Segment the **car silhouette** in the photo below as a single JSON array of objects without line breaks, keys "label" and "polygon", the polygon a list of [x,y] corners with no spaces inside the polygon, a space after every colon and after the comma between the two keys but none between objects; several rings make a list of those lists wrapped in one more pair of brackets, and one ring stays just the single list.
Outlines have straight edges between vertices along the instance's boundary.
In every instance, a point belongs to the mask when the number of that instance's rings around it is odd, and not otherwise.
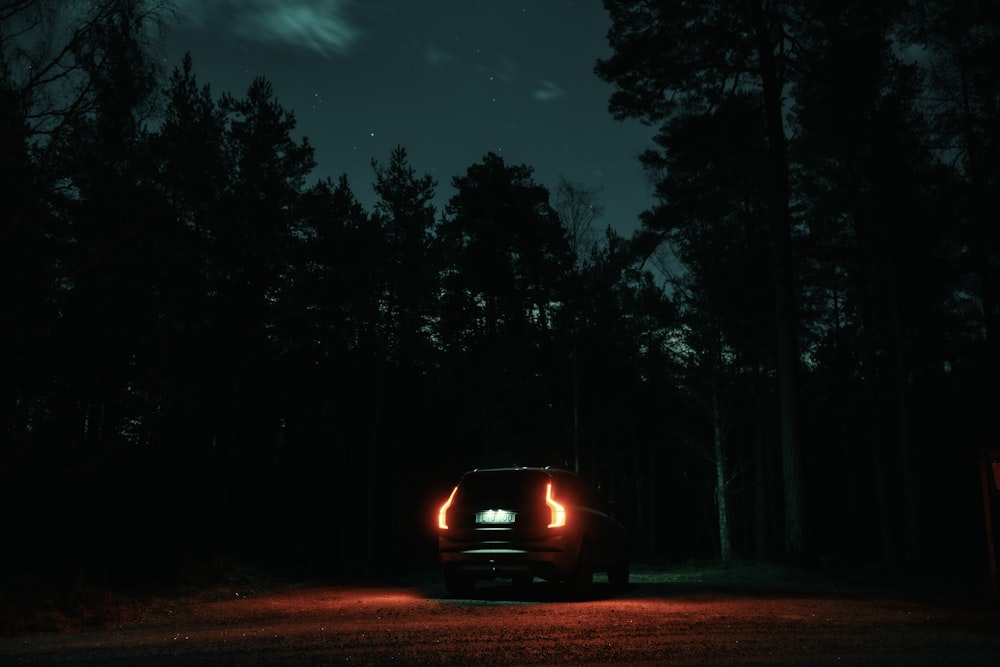
[{"label": "car silhouette", "polygon": [[530,467],[474,469],[465,473],[438,512],[438,549],[447,590],[452,594],[469,594],[478,581],[509,577],[516,584],[527,584],[535,578],[565,584],[577,592],[586,591],[592,582],[594,572],[606,572],[611,585],[619,589],[627,586],[629,576],[628,539],[626,530],[619,522],[603,510],[586,482],[577,474],[561,469]]}]

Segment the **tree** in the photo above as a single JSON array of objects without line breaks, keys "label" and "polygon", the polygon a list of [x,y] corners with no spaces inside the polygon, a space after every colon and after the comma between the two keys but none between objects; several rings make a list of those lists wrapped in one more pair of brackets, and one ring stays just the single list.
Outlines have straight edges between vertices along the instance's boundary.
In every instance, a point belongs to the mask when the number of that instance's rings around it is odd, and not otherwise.
[{"label": "tree", "polygon": [[[169,9],[167,3],[160,0],[98,0],[93,2],[44,0],[8,0],[0,5],[0,65],[10,73],[10,82],[26,112],[28,140],[39,156],[38,165],[42,172],[48,174],[58,150],[69,139],[68,130],[87,116],[94,117],[98,105],[106,105],[112,97],[129,98],[138,104],[152,101],[142,87],[151,83],[147,75],[128,82],[123,78],[127,69],[147,68],[153,72],[159,68],[149,56]],[[137,59],[128,63],[106,57],[124,49]],[[105,66],[120,68],[116,74],[107,69],[103,77],[95,78],[96,69]],[[106,83],[117,80],[121,90],[102,89],[102,79]]]},{"label": "tree", "polygon": [[[548,403],[550,373],[543,371],[552,338],[552,315],[559,309],[561,284],[572,262],[571,251],[558,217],[550,205],[548,190],[532,181],[532,170],[525,165],[508,166],[500,156],[490,153],[452,181],[457,193],[450,199],[437,232],[442,271],[442,305],[439,333],[444,350],[463,363],[468,379],[477,378],[481,421],[477,429],[482,439],[484,453],[501,447],[513,437],[511,430],[527,427],[523,420]],[[545,438],[539,430],[529,438]]]},{"label": "tree", "polygon": [[[387,503],[383,486],[361,483],[357,471],[370,469],[385,453],[395,421],[383,418],[401,408],[392,402],[397,396],[380,394],[393,379],[384,377],[387,351],[383,305],[385,242],[381,229],[358,201],[345,174],[336,180],[322,179],[304,191],[295,212],[295,260],[281,313],[283,350],[280,365],[287,386],[280,400],[288,437],[284,444],[283,505],[295,519],[287,522],[283,530],[297,566],[323,572],[350,559],[361,535],[367,546],[366,557],[375,560],[385,551],[380,543],[387,525],[376,518],[399,513]],[[343,506],[365,505],[365,511],[342,513]]]},{"label": "tree", "polygon": [[0,371],[2,394],[4,431],[11,442],[21,439],[30,431],[31,414],[50,388],[36,386],[41,379],[34,370],[47,353],[39,341],[48,339],[56,325],[58,309],[53,288],[58,270],[56,256],[57,220],[45,206],[52,194],[45,188],[32,157],[28,141],[27,111],[7,72],[0,70],[0,170],[5,176],[0,182],[0,199],[4,207],[3,221],[0,225],[0,292],[6,314],[0,337]]},{"label": "tree", "polygon": [[668,471],[674,469],[671,448],[663,446],[663,423],[674,423],[675,412],[670,406],[679,406],[665,344],[675,323],[675,311],[650,271],[643,268],[649,252],[642,239],[622,237],[609,227],[602,243],[595,245],[570,274],[562,306],[558,311],[556,328],[559,339],[556,349],[570,352],[562,371],[567,387],[564,393],[572,439],[568,457],[584,476],[594,482],[626,523],[636,529],[634,547],[655,554],[663,545],[657,518],[675,504],[670,501],[673,491]]},{"label": "tree", "polygon": [[[572,183],[560,175],[556,188],[554,207],[565,230],[574,259],[574,282],[580,282],[583,265],[596,242],[594,224],[603,212],[603,208],[598,199],[599,188]],[[572,453],[573,469],[580,473],[580,412],[579,399],[580,383],[578,326],[575,322],[570,328],[573,390],[572,395]]]},{"label": "tree", "polygon": [[[19,256],[23,294],[38,300],[22,310],[15,300],[13,321],[22,322],[43,347],[17,349],[17,329],[10,350],[25,354],[13,379],[32,378],[15,389],[26,418],[16,439],[39,478],[53,484],[76,502],[65,504],[64,525],[53,525],[50,538],[26,537],[27,553],[67,554],[63,541],[79,546],[84,557],[60,565],[75,570],[99,571],[113,552],[126,559],[138,551],[154,552],[152,531],[136,531],[125,540],[134,508],[149,490],[135,482],[144,478],[145,466],[161,452],[157,418],[165,393],[151,370],[165,335],[164,294],[171,279],[170,217],[163,215],[149,152],[148,122],[157,100],[158,61],[151,47],[163,12],[160,4],[126,0],[88,3],[12,2],[0,4],[0,69],[3,81],[5,127],[21,135],[3,155],[17,171],[19,194],[5,199],[5,211],[13,214],[9,250]],[[18,483],[28,489],[40,481],[27,474]],[[147,515],[141,526],[159,523]]]},{"label": "tree", "polygon": [[[671,350],[675,357],[681,391],[695,413],[703,416],[710,426],[687,438],[713,469],[721,558],[732,559],[734,551],[729,519],[730,489],[733,479],[729,437],[734,423],[759,419],[753,394],[766,395],[772,393],[746,380],[760,377],[759,367],[774,365],[766,342],[771,334],[771,321],[761,314],[768,311],[769,284],[766,183],[759,176],[765,172],[761,111],[756,96],[735,95],[723,100],[715,110],[700,114],[679,114],[655,139],[659,149],[647,151],[642,158],[647,169],[658,175],[657,206],[643,215],[644,226],[662,236],[682,267],[671,283],[681,323]],[[764,502],[756,504],[757,524],[762,526],[769,511]],[[708,446],[702,433],[710,433]],[[765,465],[760,455],[756,465]]]},{"label": "tree", "polygon": [[195,230],[206,241],[210,240],[211,225],[221,214],[222,200],[231,187],[230,179],[236,170],[226,146],[226,114],[216,102],[209,85],[199,86],[190,54],[185,54],[180,66],[175,68],[170,75],[164,93],[165,102],[162,125],[152,140],[160,171],[159,181],[179,225]]},{"label": "tree", "polygon": [[648,123],[670,124],[681,113],[707,113],[734,94],[759,95],[765,142],[767,204],[773,271],[774,323],[783,478],[786,552],[795,558],[803,555],[806,547],[803,517],[804,502],[799,430],[797,320],[794,304],[789,175],[785,121],[785,98],[790,84],[788,74],[792,58],[788,50],[793,37],[795,4],[757,0],[745,3],[669,0],[658,3],[636,3],[625,0],[604,0],[613,22],[608,37],[614,54],[597,62],[596,73],[617,87],[610,101],[610,110],[616,118],[636,117]]},{"label": "tree", "polygon": [[131,363],[149,341],[157,307],[156,298],[168,260],[162,253],[163,217],[143,210],[154,195],[151,166],[146,158],[148,139],[144,124],[156,92],[156,59],[145,46],[148,16],[143,2],[120,1],[101,8],[72,49],[73,60],[91,92],[88,113],[70,116],[63,129],[67,142],[46,148],[55,156],[51,173],[60,177],[64,190],[57,206],[65,225],[62,273],[65,365],[75,376],[71,382],[79,394],[68,399],[80,406],[77,413],[84,442],[98,449],[112,446],[120,439],[133,440],[123,433],[124,425],[143,412],[129,388],[144,386]]},{"label": "tree", "polygon": [[373,215],[376,224],[380,225],[385,243],[383,251],[385,288],[381,298],[387,327],[388,357],[400,365],[426,364],[430,342],[427,336],[432,316],[432,304],[437,295],[437,271],[431,255],[432,230],[436,211],[433,202],[437,183],[428,175],[418,176],[409,163],[405,149],[400,146],[392,151],[388,165],[384,167],[373,160],[372,165],[375,176],[373,187],[378,196]]},{"label": "tree", "polygon": [[[287,408],[279,398],[284,390],[280,363],[285,336],[283,310],[288,301],[295,263],[295,216],[306,177],[314,167],[313,150],[307,139],[294,140],[295,115],[281,106],[268,79],[256,77],[241,99],[225,93],[218,104],[226,117],[225,151],[234,166],[228,189],[224,194],[222,214],[213,219],[209,229],[211,261],[209,279],[212,314],[211,326],[222,345],[220,376],[230,384],[219,412],[229,417],[219,437],[225,451],[216,535],[220,557],[226,548],[237,554],[249,545],[248,525],[229,524],[231,518],[243,515],[233,510],[234,505],[268,520],[277,521],[278,504],[268,502],[267,494],[254,492],[275,488],[281,469],[254,464],[260,459],[267,459],[279,448],[287,422]],[[243,484],[233,483],[243,475]]]},{"label": "tree", "polygon": [[227,116],[227,149],[232,157],[234,169],[232,191],[228,193],[227,208],[231,215],[226,227],[214,231],[225,251],[219,255],[231,259],[226,268],[226,279],[239,290],[248,289],[247,296],[261,306],[279,293],[285,275],[287,258],[283,256],[288,244],[293,218],[292,214],[308,174],[314,169],[313,149],[307,138],[297,141],[291,137],[296,125],[294,113],[284,109],[276,98],[271,82],[258,76],[250,85],[244,98],[236,98],[227,93],[221,98],[220,107]]},{"label": "tree", "polygon": [[232,165],[229,187],[225,193],[223,214],[213,219],[210,232],[215,263],[213,267],[222,314],[227,319],[221,323],[239,339],[262,344],[268,337],[267,330],[291,277],[292,235],[296,209],[307,176],[315,165],[313,150],[306,137],[299,142],[292,137],[296,124],[294,113],[284,109],[276,98],[271,83],[258,76],[250,85],[243,99],[225,93],[218,104],[226,119],[224,151]]},{"label": "tree", "polygon": [[977,431],[992,427],[977,416],[989,414],[989,406],[1000,400],[1000,391],[993,380],[1000,371],[1000,242],[995,197],[1000,180],[1000,103],[996,92],[1000,89],[1000,75],[993,64],[1000,49],[1000,23],[996,3],[989,0],[950,1],[936,0],[914,3],[899,32],[906,45],[916,48],[923,58],[919,61],[926,79],[921,102],[930,124],[930,146],[940,160],[955,167],[958,219],[954,221],[955,243],[966,250],[959,256],[963,265],[960,305],[973,337],[969,357],[955,349],[952,364],[967,383],[977,386],[982,408],[971,410],[967,422]]},{"label": "tree", "polygon": [[[920,73],[914,65],[904,63],[892,40],[906,16],[902,3],[830,3],[820,4],[802,24],[800,35],[806,52],[799,59],[800,78],[794,110],[798,123],[798,140],[793,153],[798,166],[796,179],[804,232],[802,272],[809,327],[805,338],[810,357],[822,361],[816,377],[833,390],[824,411],[852,416],[860,426],[857,440],[865,444],[845,465],[853,467],[861,457],[873,474],[864,502],[857,487],[840,501],[843,505],[876,507],[873,531],[879,535],[879,557],[885,562],[899,562],[898,541],[905,560],[914,565],[921,557],[918,490],[922,457],[930,445],[917,427],[941,400],[934,396],[942,382],[940,352],[951,317],[947,305],[956,284],[953,272],[955,249],[946,221],[954,220],[949,170],[936,165],[930,148],[928,128],[919,109]],[[817,445],[841,451],[847,443],[824,443],[825,438],[813,438]],[[852,415],[862,405],[864,417]]]},{"label": "tree", "polygon": [[596,242],[594,225],[603,213],[604,209],[598,198],[600,188],[573,183],[560,176],[555,189],[553,205],[567,231],[570,246],[578,264],[586,258],[592,244]]}]

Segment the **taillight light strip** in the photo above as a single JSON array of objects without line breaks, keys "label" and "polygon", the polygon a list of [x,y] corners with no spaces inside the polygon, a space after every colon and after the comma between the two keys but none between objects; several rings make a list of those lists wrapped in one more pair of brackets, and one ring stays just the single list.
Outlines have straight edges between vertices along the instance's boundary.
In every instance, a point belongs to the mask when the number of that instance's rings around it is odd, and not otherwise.
[{"label": "taillight light strip", "polygon": [[446,502],[441,507],[439,510],[438,521],[438,528],[442,530],[448,530],[447,517],[447,511],[450,507],[458,489],[457,484],[451,492]]},{"label": "taillight light strip", "polygon": [[556,501],[552,496],[552,484],[550,481],[547,486],[546,495],[546,505],[551,509],[551,521],[547,527],[552,528],[562,527],[566,525],[566,512],[564,506]]}]

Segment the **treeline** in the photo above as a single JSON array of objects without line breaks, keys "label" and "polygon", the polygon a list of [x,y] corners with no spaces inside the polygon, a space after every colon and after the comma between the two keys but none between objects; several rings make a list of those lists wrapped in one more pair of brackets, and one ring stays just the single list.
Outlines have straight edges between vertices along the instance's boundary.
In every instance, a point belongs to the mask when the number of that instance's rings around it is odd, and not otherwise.
[{"label": "treeline", "polygon": [[[3,225],[3,497],[17,515],[6,530],[20,565],[55,563],[110,577],[141,569],[169,572],[210,563],[262,561],[313,572],[336,566],[363,568],[434,562],[434,512],[464,469],[479,465],[550,464],[633,473],[638,430],[656,424],[669,402],[652,398],[641,349],[667,324],[665,299],[648,274],[636,271],[628,242],[608,232],[601,243],[590,242],[599,205],[594,190],[562,181],[558,198],[532,179],[532,169],[489,154],[451,182],[454,193],[442,212],[433,203],[438,184],[411,166],[402,147],[372,163],[377,202],[370,211],[360,205],[346,178],[310,182],[314,148],[296,135],[295,115],[281,106],[268,80],[257,77],[242,95],[216,94],[198,81],[191,57],[160,75],[149,3],[118,0],[98,3],[58,42],[45,30],[44,4],[28,3],[8,21],[38,19],[48,42],[5,41]],[[565,221],[575,223],[575,245]]]},{"label": "treeline", "polygon": [[[613,22],[608,38],[614,54],[598,63],[597,74],[615,85],[609,108],[616,117],[640,119],[660,129],[643,161],[656,182],[656,203],[642,220],[652,242],[670,249],[687,271],[670,282],[681,317],[677,325],[690,348],[692,377],[680,384],[697,395],[711,424],[710,455],[715,467],[721,553],[746,523],[729,521],[728,496],[752,482],[758,514],[753,542],[767,551],[767,523],[759,512],[777,500],[785,552],[923,566],[958,552],[986,560],[976,477],[976,449],[995,447],[990,417],[997,402],[1000,236],[994,195],[1000,182],[1000,77],[990,63],[1000,54],[1000,6],[991,0],[799,0],[728,2],[604,0]],[[768,485],[768,460],[777,460],[781,478]],[[776,435],[765,425],[777,418]]]},{"label": "treeline", "polygon": [[[373,208],[361,206],[346,178],[312,181],[313,149],[263,77],[238,96],[199,84],[191,57],[162,74],[154,45],[160,5],[140,0],[87,2],[77,21],[54,23],[45,0],[0,3],[3,33],[0,91],[3,325],[0,329],[0,489],[11,516],[4,531],[11,572],[58,570],[107,578],[162,576],[245,560],[311,573],[433,564],[433,511],[463,469],[482,465],[549,464],[580,469],[632,529],[633,551],[645,558],[813,556],[916,564],[978,558],[982,535],[976,451],[989,445],[991,407],[996,406],[997,219],[990,197],[997,183],[996,82],[982,50],[996,52],[996,24],[987,4],[922,3],[953,20],[918,22],[905,3],[828,2],[814,15],[769,13],[769,46],[802,55],[781,64],[784,124],[775,136],[763,89],[751,83],[762,51],[706,49],[703,60],[726,74],[714,82],[690,65],[654,64],[664,78],[636,76],[663,47],[669,15],[623,15],[611,1],[615,55],[597,70],[635,97],[613,97],[613,111],[658,123],[663,129],[645,161],[657,185],[656,200],[635,238],[592,234],[601,210],[596,189],[562,181],[551,190],[534,181],[531,168],[488,154],[452,179],[447,206],[435,208],[439,184],[410,164],[404,147],[372,161]],[[727,39],[755,33],[734,27],[735,13],[698,13],[727,23],[687,34]],[[924,49],[915,63],[888,36],[905,34]],[[801,539],[789,541],[789,505],[800,503]],[[629,88],[669,80],[675,94]],[[788,254],[783,255],[776,210],[788,224]]]}]

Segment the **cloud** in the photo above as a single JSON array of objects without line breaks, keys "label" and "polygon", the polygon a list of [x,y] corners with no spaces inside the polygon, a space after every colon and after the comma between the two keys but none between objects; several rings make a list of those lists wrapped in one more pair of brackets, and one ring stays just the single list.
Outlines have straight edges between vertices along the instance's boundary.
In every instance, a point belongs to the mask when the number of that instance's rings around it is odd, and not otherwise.
[{"label": "cloud", "polygon": [[439,67],[454,64],[457,62],[456,58],[449,52],[434,45],[428,45],[424,51],[424,56],[427,62],[432,66]]},{"label": "cloud", "polygon": [[362,31],[347,19],[347,10],[351,0],[174,0],[178,11],[191,25],[205,30],[224,31],[250,41],[296,47],[328,57],[346,53],[362,35]]},{"label": "cloud", "polygon": [[532,97],[537,101],[545,103],[552,102],[568,94],[563,88],[556,83],[551,81],[544,80],[539,82],[541,86],[532,91]]},{"label": "cloud", "polygon": [[512,57],[501,55],[496,60],[496,66],[493,71],[493,75],[497,80],[504,81],[515,81],[519,77],[517,65]]}]

